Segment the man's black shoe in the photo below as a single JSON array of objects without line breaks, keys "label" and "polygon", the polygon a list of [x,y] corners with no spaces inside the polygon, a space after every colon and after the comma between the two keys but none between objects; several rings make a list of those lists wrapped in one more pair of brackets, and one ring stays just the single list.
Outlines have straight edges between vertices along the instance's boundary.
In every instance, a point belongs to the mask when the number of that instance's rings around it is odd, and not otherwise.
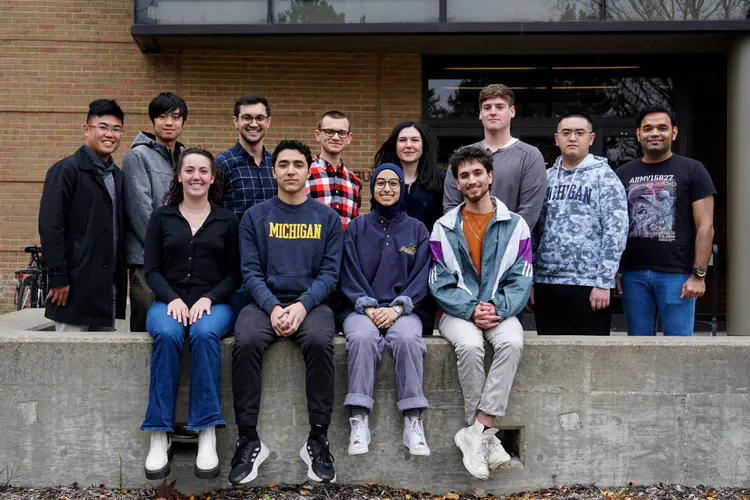
[{"label": "man's black shoe", "polygon": [[317,438],[309,438],[300,451],[300,456],[304,462],[308,465],[308,477],[317,482],[335,482],[336,476],[333,464],[334,459],[329,450],[329,444],[326,436],[322,435]]},{"label": "man's black shoe", "polygon": [[257,476],[259,466],[269,457],[269,449],[258,439],[253,441],[249,441],[245,438],[241,438],[237,441],[235,452],[231,462],[232,467],[229,476],[229,482],[234,485],[246,484],[254,480]]}]

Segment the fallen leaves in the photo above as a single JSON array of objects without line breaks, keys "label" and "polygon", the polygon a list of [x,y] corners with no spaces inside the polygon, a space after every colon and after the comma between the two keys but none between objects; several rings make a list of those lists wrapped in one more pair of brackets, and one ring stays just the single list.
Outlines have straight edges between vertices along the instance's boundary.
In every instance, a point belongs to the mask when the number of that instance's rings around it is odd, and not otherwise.
[{"label": "fallen leaves", "polygon": [[461,496],[456,493],[450,492],[443,496],[443,500],[459,500]]}]

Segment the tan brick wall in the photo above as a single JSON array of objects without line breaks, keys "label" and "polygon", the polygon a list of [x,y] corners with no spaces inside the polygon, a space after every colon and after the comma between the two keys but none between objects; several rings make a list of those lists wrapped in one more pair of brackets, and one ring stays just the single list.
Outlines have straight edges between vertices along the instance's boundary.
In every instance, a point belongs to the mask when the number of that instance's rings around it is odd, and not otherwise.
[{"label": "tan brick wall", "polygon": [[46,170],[54,162],[72,153],[82,143],[82,128],[88,103],[98,97],[116,98],[126,113],[126,133],[114,160],[119,164],[139,129],[150,130],[146,105],[159,91],[179,92],[189,105],[190,116],[181,141],[188,145],[202,145],[217,153],[231,145],[237,137],[230,118],[234,99],[245,92],[257,92],[269,98],[274,120],[266,143],[270,148],[283,138],[298,138],[314,146],[313,130],[319,115],[329,109],[339,109],[351,116],[354,138],[344,160],[366,179],[375,149],[398,121],[421,118],[421,63],[419,55],[226,51],[188,51],[142,55],[129,33],[133,12],[133,0],[3,0],[0,4],[0,85],[0,313],[11,309],[15,284],[12,271],[27,264],[23,246],[39,242],[37,227],[38,203]]}]

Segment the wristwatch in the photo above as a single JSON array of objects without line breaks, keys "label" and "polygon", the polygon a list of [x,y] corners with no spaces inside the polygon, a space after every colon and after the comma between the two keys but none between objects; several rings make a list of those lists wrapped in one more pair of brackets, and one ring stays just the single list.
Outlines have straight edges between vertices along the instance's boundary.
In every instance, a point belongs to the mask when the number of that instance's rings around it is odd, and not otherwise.
[{"label": "wristwatch", "polygon": [[400,309],[396,306],[392,306],[392,309],[397,313],[397,317],[401,317],[402,313],[403,313],[403,309]]},{"label": "wristwatch", "polygon": [[693,268],[692,269],[692,274],[697,277],[703,279],[701,278],[705,278],[707,271],[706,267],[695,267]]}]

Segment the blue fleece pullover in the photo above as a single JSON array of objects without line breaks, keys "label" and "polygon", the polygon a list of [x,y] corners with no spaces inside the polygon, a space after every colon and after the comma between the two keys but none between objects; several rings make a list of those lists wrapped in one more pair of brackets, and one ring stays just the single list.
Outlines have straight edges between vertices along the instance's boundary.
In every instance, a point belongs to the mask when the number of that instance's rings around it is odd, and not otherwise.
[{"label": "blue fleece pullover", "polygon": [[335,289],[338,281],[343,247],[343,232],[338,214],[330,208],[309,198],[301,205],[289,205],[275,197],[252,207],[245,213],[240,224],[240,247],[243,281],[247,292],[269,316],[275,305],[297,301],[301,302],[308,312],[325,301]]},{"label": "blue fleece pullover", "polygon": [[404,307],[404,314],[410,314],[414,309],[428,294],[428,279],[430,259],[429,234],[424,224],[401,211],[388,225],[384,217],[375,212],[371,212],[352,221],[347,228],[345,236],[344,263],[342,268],[341,289],[353,306],[355,311],[362,314],[367,307],[382,307],[400,304]]}]

